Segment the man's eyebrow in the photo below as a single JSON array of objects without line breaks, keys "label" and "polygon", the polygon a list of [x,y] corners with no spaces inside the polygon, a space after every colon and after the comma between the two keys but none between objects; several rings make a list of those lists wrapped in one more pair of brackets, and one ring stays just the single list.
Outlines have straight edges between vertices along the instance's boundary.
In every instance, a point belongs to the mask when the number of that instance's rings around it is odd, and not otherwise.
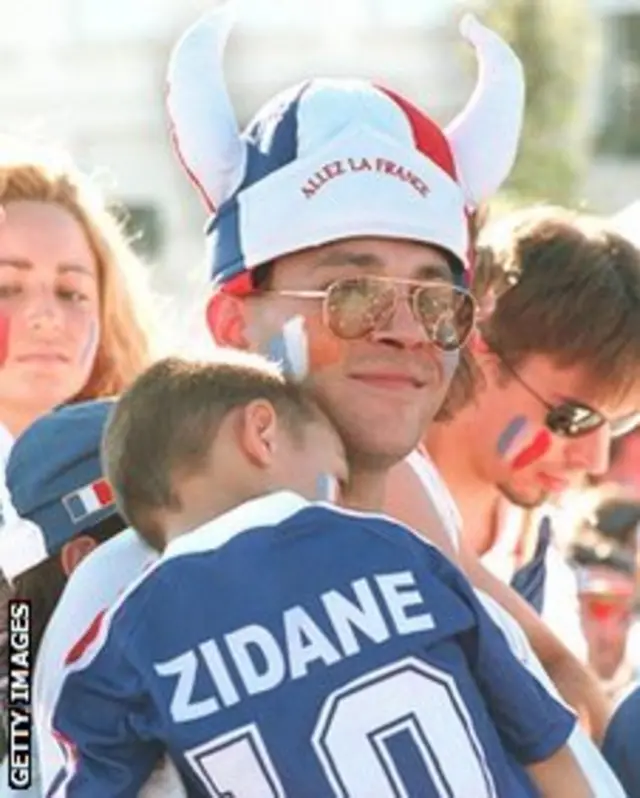
[{"label": "man's eyebrow", "polygon": [[383,260],[374,254],[352,252],[345,250],[333,250],[322,257],[314,264],[314,268],[319,268],[329,266],[337,266],[354,265],[363,268],[382,268],[384,264]]},{"label": "man's eyebrow", "polygon": [[[347,250],[335,250],[322,257],[314,264],[313,268],[344,266],[352,265],[357,267],[381,270],[385,264],[383,259],[371,253],[365,253],[351,252]],[[440,262],[430,262],[417,267],[411,279],[424,280],[442,279],[452,281],[452,273],[448,264]]]},{"label": "man's eyebrow", "polygon": [[431,280],[436,279],[450,281],[453,279],[452,271],[449,265],[445,263],[435,262],[420,266],[416,271],[415,278],[421,280]]}]

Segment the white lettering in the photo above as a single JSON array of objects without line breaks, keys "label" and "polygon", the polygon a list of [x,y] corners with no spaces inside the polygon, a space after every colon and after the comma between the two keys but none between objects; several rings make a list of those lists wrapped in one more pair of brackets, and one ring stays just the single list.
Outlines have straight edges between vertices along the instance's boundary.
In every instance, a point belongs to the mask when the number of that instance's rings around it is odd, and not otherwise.
[{"label": "white lettering", "polygon": [[300,607],[293,607],[285,612],[283,617],[286,643],[289,659],[290,676],[293,680],[307,675],[307,667],[310,662],[317,660],[323,661],[325,665],[333,664],[341,659],[340,654],[304,609]]},{"label": "white lettering", "polygon": [[389,632],[382,613],[367,579],[362,578],[351,583],[358,603],[352,602],[340,593],[334,590],[324,593],[321,598],[328,616],[345,655],[350,656],[360,652],[360,647],[353,629],[357,629],[378,644],[389,638]]},{"label": "white lettering", "polygon": [[384,598],[396,629],[399,634],[409,634],[421,631],[429,631],[435,627],[435,623],[431,613],[408,615],[406,611],[409,607],[415,607],[424,603],[421,595],[417,589],[410,590],[406,588],[415,588],[415,576],[409,571],[405,571],[382,575],[377,575],[375,579]]},{"label": "white lettering", "polygon": [[[243,627],[225,636],[225,640],[248,694],[253,695],[273,689],[281,683],[285,676],[285,661],[275,638],[265,627],[254,624]],[[261,656],[262,662],[258,664],[250,652],[251,648],[256,655]]]},{"label": "white lettering", "polygon": [[199,649],[205,663],[213,681],[217,688],[219,696],[226,707],[232,706],[240,701],[239,697],[228,670],[226,667],[218,646],[214,640],[208,640],[200,645]]},{"label": "white lettering", "polygon": [[196,678],[197,664],[197,658],[194,650],[190,650],[185,653],[165,663],[154,664],[154,668],[160,676],[178,676],[178,681],[171,701],[170,712],[175,723],[180,723],[198,719],[217,712],[220,708],[217,700],[213,697],[197,701],[192,700]]}]

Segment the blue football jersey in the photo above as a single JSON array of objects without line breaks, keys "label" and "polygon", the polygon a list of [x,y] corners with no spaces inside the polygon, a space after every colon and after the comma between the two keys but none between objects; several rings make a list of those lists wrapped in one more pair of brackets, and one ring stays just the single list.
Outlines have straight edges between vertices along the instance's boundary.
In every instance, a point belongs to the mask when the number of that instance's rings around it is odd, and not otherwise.
[{"label": "blue football jersey", "polygon": [[248,503],[171,543],[162,559],[141,578],[73,650],[53,722],[69,763],[52,794],[98,798],[135,796],[163,751],[167,749],[182,774],[189,795],[225,798],[401,798],[489,798],[537,795],[521,764],[545,759],[566,742],[576,720],[514,659],[502,634],[486,615],[464,576],[434,548],[386,517],[347,512],[307,502],[286,491]]},{"label": "blue football jersey", "polygon": [[607,729],[603,745],[603,754],[617,775],[629,798],[640,798],[640,685],[636,685],[624,698],[618,706]]}]

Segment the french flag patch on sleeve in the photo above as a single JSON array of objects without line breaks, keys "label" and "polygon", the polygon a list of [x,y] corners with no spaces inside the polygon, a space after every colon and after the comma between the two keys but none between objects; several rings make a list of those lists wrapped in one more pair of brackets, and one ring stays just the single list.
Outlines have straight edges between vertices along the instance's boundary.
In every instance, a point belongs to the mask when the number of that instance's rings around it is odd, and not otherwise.
[{"label": "french flag patch on sleeve", "polygon": [[114,503],[113,492],[108,482],[104,479],[100,479],[63,498],[63,503],[73,522],[76,523]]}]

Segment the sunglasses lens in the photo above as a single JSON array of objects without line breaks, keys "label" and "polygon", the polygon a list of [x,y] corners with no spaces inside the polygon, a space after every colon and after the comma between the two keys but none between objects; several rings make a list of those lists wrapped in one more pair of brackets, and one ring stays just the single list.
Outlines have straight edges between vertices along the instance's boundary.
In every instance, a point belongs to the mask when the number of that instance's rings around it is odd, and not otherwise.
[{"label": "sunglasses lens", "polygon": [[341,279],[333,284],[328,291],[325,309],[327,325],[337,337],[344,339],[353,339],[365,336],[381,324],[394,310],[396,295],[394,285],[365,277]]},{"label": "sunglasses lens", "polygon": [[593,432],[605,423],[604,417],[596,411],[586,406],[567,402],[555,407],[548,412],[546,420],[546,425],[550,431],[557,435],[568,437],[578,437]]},{"label": "sunglasses lens", "polygon": [[476,306],[472,296],[462,289],[446,284],[436,284],[419,288],[415,293],[414,305],[416,313],[424,327],[431,342],[443,351],[454,351],[460,349],[468,338],[474,326]]}]

